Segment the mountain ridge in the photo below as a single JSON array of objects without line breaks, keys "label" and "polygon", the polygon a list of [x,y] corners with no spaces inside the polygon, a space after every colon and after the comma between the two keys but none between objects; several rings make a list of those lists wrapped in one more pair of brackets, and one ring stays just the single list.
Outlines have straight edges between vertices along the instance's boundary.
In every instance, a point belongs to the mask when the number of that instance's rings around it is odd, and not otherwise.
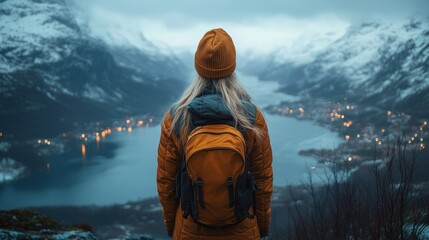
[{"label": "mountain ridge", "polygon": [[347,98],[355,101],[390,109],[395,109],[423,116],[428,114],[429,94],[429,18],[407,20],[407,22],[395,23],[371,22],[358,25],[352,25],[344,35],[332,43],[309,63],[299,64],[292,62],[285,62],[267,68],[259,74],[260,79],[267,79],[280,81],[281,87],[280,91],[295,95],[311,97],[334,98],[338,99]]},{"label": "mountain ridge", "polygon": [[81,31],[65,1],[61,0],[3,0],[0,6],[0,39],[2,43],[0,47],[0,107],[0,127],[5,136],[23,139],[54,136],[77,127],[84,123],[149,113],[154,114],[160,113],[171,103],[178,93],[177,89],[184,89],[185,81],[183,63],[175,57],[156,53],[156,48],[150,54],[136,48],[111,46],[99,38],[95,38],[85,31]]}]

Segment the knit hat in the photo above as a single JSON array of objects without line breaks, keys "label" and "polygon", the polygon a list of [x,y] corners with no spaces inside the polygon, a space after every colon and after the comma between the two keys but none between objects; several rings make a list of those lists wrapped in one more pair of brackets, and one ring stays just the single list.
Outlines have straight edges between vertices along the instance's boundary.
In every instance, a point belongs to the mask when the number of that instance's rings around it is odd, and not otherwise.
[{"label": "knit hat", "polygon": [[207,32],[200,41],[197,49],[195,55],[195,66],[196,70],[200,76],[211,79],[215,79],[222,78],[226,77],[230,75],[234,72],[236,65],[236,53],[234,44],[230,36],[223,29],[219,28],[217,29],[213,29]]}]

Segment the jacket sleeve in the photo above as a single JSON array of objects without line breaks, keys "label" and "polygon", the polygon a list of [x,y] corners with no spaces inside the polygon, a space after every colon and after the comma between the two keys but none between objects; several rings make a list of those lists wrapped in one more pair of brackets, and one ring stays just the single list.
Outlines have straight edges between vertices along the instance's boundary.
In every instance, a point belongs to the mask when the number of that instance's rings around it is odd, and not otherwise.
[{"label": "jacket sleeve", "polygon": [[268,131],[268,127],[262,114],[258,109],[256,116],[256,120],[255,124],[262,132],[262,136],[259,138],[255,137],[252,149],[250,153],[250,170],[253,174],[255,178],[258,189],[256,196],[256,213],[257,221],[261,237],[268,235],[271,217],[271,210],[270,206],[273,189],[272,155],[272,151]]},{"label": "jacket sleeve", "polygon": [[158,196],[162,206],[164,222],[166,227],[167,233],[171,236],[173,232],[176,212],[178,206],[178,202],[175,198],[175,178],[179,167],[180,155],[174,139],[175,137],[174,133],[170,134],[171,122],[171,116],[168,112],[161,126],[161,134],[158,149],[158,153],[157,180]]}]

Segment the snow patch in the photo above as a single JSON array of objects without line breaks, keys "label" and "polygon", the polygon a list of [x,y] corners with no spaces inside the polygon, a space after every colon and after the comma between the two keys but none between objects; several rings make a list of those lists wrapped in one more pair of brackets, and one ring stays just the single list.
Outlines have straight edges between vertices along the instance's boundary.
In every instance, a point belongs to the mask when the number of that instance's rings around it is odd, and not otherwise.
[{"label": "snow patch", "polygon": [[57,99],[53,96],[52,95],[50,92],[46,92],[47,97],[51,99],[52,100],[57,101]]},{"label": "snow patch", "polygon": [[87,84],[86,83],[84,93],[83,91],[82,96],[99,102],[105,102],[105,100],[107,97],[107,95],[105,91],[101,88],[97,86],[91,86]]},{"label": "snow patch", "polygon": [[4,56],[1,57],[0,72],[4,73],[13,72],[18,70],[25,69],[35,64],[39,64],[55,62],[59,61],[70,53],[70,47],[68,43],[77,39],[80,37],[79,31],[72,15],[64,2],[58,1],[35,2],[27,0],[10,0],[0,3],[0,11],[10,13],[2,16],[0,23],[0,51],[4,52]]},{"label": "snow patch", "polygon": [[16,161],[10,158],[2,158],[0,161],[0,183],[5,181],[9,181],[15,179],[25,171],[25,167],[23,165]]},{"label": "snow patch", "polygon": [[6,152],[10,149],[11,145],[10,143],[6,142],[0,142],[0,151],[2,152]]}]

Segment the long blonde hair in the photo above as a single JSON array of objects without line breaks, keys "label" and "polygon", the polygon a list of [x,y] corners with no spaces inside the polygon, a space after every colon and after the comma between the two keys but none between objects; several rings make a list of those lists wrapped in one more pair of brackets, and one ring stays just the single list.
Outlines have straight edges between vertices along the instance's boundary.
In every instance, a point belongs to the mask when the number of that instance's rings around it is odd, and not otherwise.
[{"label": "long blonde hair", "polygon": [[261,130],[253,125],[246,116],[243,108],[242,101],[251,101],[251,97],[244,88],[240,84],[237,79],[235,73],[234,73],[225,78],[213,80],[204,78],[199,75],[197,75],[193,81],[183,94],[179,100],[174,104],[175,108],[175,112],[172,121],[172,126],[170,130],[170,135],[176,129],[181,129],[180,138],[181,142],[185,143],[191,128],[191,117],[187,107],[191,102],[195,98],[203,92],[205,88],[212,84],[217,91],[221,94],[227,108],[230,112],[236,125],[239,125],[245,129],[253,131],[258,138],[261,134]]}]

